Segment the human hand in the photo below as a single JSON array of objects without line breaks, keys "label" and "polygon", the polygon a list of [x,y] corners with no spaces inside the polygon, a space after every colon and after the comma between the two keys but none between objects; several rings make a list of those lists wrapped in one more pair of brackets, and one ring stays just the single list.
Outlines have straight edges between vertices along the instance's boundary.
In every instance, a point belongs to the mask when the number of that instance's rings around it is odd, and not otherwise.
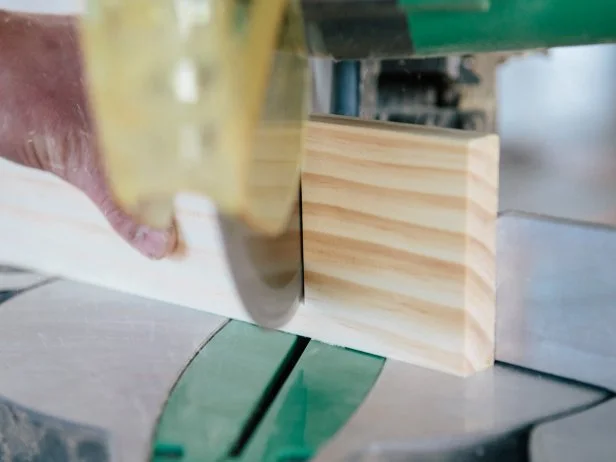
[{"label": "human hand", "polygon": [[176,229],[158,230],[141,225],[123,211],[114,200],[104,174],[95,128],[87,100],[76,20],[70,17],[15,14],[0,11],[0,155],[23,165],[51,172],[84,192],[102,212],[116,232],[144,255],[154,259],[160,259],[172,251],[177,243]]}]

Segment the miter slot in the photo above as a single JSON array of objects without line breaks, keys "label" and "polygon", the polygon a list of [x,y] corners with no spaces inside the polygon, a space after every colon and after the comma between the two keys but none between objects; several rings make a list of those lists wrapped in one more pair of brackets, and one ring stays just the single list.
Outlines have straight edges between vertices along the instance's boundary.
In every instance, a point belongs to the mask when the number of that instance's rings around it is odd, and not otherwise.
[{"label": "miter slot", "polygon": [[[283,383],[305,348],[306,341],[289,334],[261,328],[244,322],[232,321],[219,331],[201,350],[186,368],[173,390],[163,410],[155,434],[153,445],[153,461],[160,462],[172,460],[217,461],[226,460],[233,454],[241,452]],[[181,454],[179,459],[174,455]]]},{"label": "miter slot", "polygon": [[230,452],[230,458],[236,458],[240,455],[263,420],[270,407],[278,395],[297,364],[309,343],[310,339],[303,337],[297,337],[292,347],[277,373],[275,374],[249,420],[244,427],[242,432]]},{"label": "miter slot", "polygon": [[339,431],[343,428],[368,394],[377,380],[385,362],[382,358],[334,346],[311,340],[275,398],[270,404],[265,415],[239,457],[231,460],[236,462],[273,461],[286,462],[308,462]]},{"label": "miter slot", "polygon": [[12,269],[5,266],[0,266],[0,304],[29,290],[38,288],[57,279],[55,278],[50,278],[25,271]]},{"label": "miter slot", "polygon": [[18,293],[14,291],[10,291],[6,290],[8,291],[0,291],[0,303],[4,302],[13,297]]},{"label": "miter slot", "polygon": [[302,193],[301,180],[300,178],[299,195],[298,203],[299,213],[299,222],[300,248],[300,255],[301,261],[299,272],[300,270],[300,278],[301,282],[300,287],[300,292],[299,299],[300,303],[304,303],[305,293],[305,285],[304,262],[304,249],[303,216],[303,204]]},{"label": "miter slot", "polygon": [[172,393],[164,409],[156,432],[152,462],[185,461],[251,462],[260,461],[301,462],[308,461],[337,432],[344,426],[374,385],[384,364],[384,359],[350,350],[328,345],[305,338],[266,329],[232,320],[198,354],[184,373]]}]

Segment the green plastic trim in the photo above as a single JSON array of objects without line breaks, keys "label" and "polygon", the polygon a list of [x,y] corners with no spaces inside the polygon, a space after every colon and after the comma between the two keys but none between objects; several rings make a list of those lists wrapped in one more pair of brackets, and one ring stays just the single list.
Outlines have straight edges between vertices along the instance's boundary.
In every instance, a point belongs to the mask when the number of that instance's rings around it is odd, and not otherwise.
[{"label": "green plastic trim", "polygon": [[420,56],[435,56],[449,54],[522,50],[552,47],[616,42],[616,0],[492,0],[488,11],[412,11],[413,4],[430,0],[398,0],[401,8],[411,8],[408,18],[409,27],[416,54]]},{"label": "green plastic trim", "polygon": [[326,345],[315,341],[311,341],[250,441],[236,461],[240,462],[298,462],[310,460],[316,453],[338,430],[342,428],[364,399],[376,381],[384,364],[384,359],[350,350]]},{"label": "green plastic trim", "polygon": [[490,0],[399,0],[399,5],[408,12],[427,11],[487,11],[490,6]]},{"label": "green plastic trim", "polygon": [[175,387],[165,407],[156,431],[152,458],[154,462],[182,461],[187,462],[214,462],[226,458],[269,386],[271,380],[287,357],[295,342],[295,336],[274,331],[269,331],[241,322],[230,322],[209,341],[185,371]]},{"label": "green plastic trim", "polygon": [[[365,398],[378,378],[384,363],[382,358],[310,341],[297,360],[303,340],[295,336],[274,331],[268,331],[246,323],[232,321],[213,337],[193,360],[176,385],[164,410],[156,432],[152,458],[153,462],[181,461],[186,462],[298,462],[310,460],[316,453],[348,420]],[[280,372],[286,370],[288,374],[278,393],[268,407],[262,407],[264,398],[272,395],[272,384],[286,376]],[[243,438],[246,429],[251,429],[252,433],[239,452],[235,445]],[[290,358],[297,362],[289,374]],[[254,421],[255,416],[263,417],[260,421]]]}]

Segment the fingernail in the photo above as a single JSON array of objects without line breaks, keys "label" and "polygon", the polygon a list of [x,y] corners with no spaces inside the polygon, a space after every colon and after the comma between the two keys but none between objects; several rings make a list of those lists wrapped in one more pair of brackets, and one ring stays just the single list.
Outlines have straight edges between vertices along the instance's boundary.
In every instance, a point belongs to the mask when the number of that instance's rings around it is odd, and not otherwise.
[{"label": "fingernail", "polygon": [[158,230],[143,226],[136,232],[133,244],[138,250],[151,259],[161,259],[171,253],[175,247],[177,242],[177,234],[173,228],[168,230]]}]

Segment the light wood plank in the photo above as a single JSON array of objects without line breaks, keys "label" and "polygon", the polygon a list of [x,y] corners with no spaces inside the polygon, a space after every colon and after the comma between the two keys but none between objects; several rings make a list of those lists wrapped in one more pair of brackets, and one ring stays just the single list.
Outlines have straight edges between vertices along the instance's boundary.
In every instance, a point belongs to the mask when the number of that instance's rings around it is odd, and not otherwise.
[{"label": "light wood plank", "polygon": [[[304,315],[312,317],[321,316],[321,327],[311,326],[309,331],[318,339],[429,367],[466,375],[493,364],[495,309],[495,224],[497,209],[498,157],[498,137],[479,134],[339,119],[336,124],[323,118],[313,122],[309,140],[310,151],[304,166],[303,191],[304,261],[306,297]],[[298,318],[292,324],[299,333],[308,321]]]},{"label": "light wood plank", "polygon": [[[495,303],[494,251],[498,174],[498,141],[497,136],[325,116],[312,120],[308,133],[308,150],[303,173],[303,208],[306,300],[284,331],[347,347],[465,376],[493,364]],[[230,277],[212,204],[203,198],[184,195],[177,200],[178,219],[186,250],[181,257],[151,262],[128,247],[111,229],[99,212],[82,193],[52,176],[0,160],[0,262],[54,274],[237,319],[248,320]]]}]

